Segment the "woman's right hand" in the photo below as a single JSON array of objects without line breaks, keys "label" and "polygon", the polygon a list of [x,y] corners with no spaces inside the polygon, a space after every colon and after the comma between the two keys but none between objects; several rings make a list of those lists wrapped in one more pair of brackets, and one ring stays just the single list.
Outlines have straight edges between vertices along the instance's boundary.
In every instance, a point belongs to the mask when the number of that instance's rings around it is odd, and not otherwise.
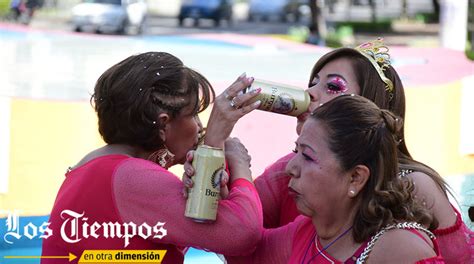
[{"label": "woman's right hand", "polygon": [[206,129],[206,135],[204,140],[204,144],[214,147],[223,148],[225,140],[229,137],[235,124],[240,118],[259,107],[261,102],[259,100],[253,103],[249,103],[249,101],[260,93],[262,89],[253,89],[251,92],[245,93],[240,92],[251,85],[254,79],[253,77],[246,77],[245,72],[230,86],[221,94],[215,98],[211,114]]}]

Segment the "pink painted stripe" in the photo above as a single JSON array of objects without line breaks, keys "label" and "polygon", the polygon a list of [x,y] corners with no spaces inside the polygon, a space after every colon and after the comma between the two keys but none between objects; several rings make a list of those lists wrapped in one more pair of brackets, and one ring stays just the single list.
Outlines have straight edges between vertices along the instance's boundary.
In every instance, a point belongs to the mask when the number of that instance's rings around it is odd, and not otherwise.
[{"label": "pink painted stripe", "polygon": [[[391,50],[391,55],[395,62],[395,67],[399,73],[405,86],[410,88],[415,87],[445,84],[461,80],[465,77],[474,75],[474,61],[469,61],[463,52],[442,48],[424,48],[402,47],[393,47]],[[399,61],[403,65],[397,65]],[[405,65],[404,60],[409,62]]]}]

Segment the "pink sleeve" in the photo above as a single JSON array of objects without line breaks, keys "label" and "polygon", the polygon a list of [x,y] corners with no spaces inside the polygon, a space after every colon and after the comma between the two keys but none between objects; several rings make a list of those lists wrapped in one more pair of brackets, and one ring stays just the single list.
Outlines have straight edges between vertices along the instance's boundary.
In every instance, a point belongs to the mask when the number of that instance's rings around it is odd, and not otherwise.
[{"label": "pink sleeve", "polygon": [[130,159],[119,167],[115,173],[113,183],[113,187],[117,209],[124,222],[142,223],[146,222],[152,227],[158,222],[165,222],[164,227],[167,231],[167,235],[161,239],[157,239],[156,243],[165,243],[180,246],[190,246],[205,249],[219,253],[231,255],[238,255],[247,254],[253,251],[261,237],[262,223],[262,215],[260,201],[253,184],[243,179],[233,183],[227,200],[219,200],[217,220],[210,224],[197,223],[184,216],[186,200],[182,197],[183,184],[175,175],[148,161],[137,159]]},{"label": "pink sleeve", "polygon": [[285,169],[288,162],[294,155],[294,153],[290,153],[268,167],[267,167],[263,173],[254,180],[255,186],[260,197],[262,203],[264,227],[267,228],[275,228],[280,226],[280,214],[283,201],[283,192],[288,192],[288,188],[289,176],[285,173]]},{"label": "pink sleeve", "polygon": [[246,256],[232,257],[226,256],[226,259],[229,264],[245,264],[252,263],[256,264],[261,263],[270,263],[275,264],[284,263],[288,263],[292,252],[294,237],[302,221],[296,221],[281,227],[274,229],[265,229],[261,240],[257,246],[257,248],[253,254]]},{"label": "pink sleeve", "polygon": [[441,254],[443,257],[446,263],[474,263],[474,232],[469,229],[462,220],[460,213],[455,209],[457,215],[456,222],[453,226],[447,228],[441,229],[437,229],[432,232],[436,235],[440,250]]}]

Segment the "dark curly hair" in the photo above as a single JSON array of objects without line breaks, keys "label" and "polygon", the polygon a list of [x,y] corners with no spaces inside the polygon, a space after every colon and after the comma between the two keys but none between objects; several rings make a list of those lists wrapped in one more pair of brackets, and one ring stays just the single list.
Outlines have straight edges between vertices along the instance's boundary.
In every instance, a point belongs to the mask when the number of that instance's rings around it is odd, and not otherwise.
[{"label": "dark curly hair", "polygon": [[107,144],[127,144],[140,147],[149,152],[164,147],[158,131],[164,126],[158,120],[159,114],[166,113],[175,118],[181,115],[194,115],[206,109],[215,97],[215,92],[207,79],[197,72],[183,65],[182,61],[169,53],[161,52],[149,52],[131,56],[111,67],[102,74],[95,85],[94,92],[90,100],[98,116],[99,133]]},{"label": "dark curly hair", "polygon": [[312,117],[322,123],[327,132],[329,148],[336,156],[341,165],[343,171],[348,171],[358,165],[364,165],[370,169],[370,177],[359,195],[360,205],[353,222],[353,237],[356,242],[363,242],[367,240],[387,224],[405,221],[414,221],[433,229],[437,228],[437,222],[430,212],[415,200],[413,192],[414,186],[410,179],[398,177],[397,146],[398,135],[403,123],[402,119],[396,116],[387,110],[382,110],[371,101],[358,95],[342,95],[324,104],[312,113]]}]

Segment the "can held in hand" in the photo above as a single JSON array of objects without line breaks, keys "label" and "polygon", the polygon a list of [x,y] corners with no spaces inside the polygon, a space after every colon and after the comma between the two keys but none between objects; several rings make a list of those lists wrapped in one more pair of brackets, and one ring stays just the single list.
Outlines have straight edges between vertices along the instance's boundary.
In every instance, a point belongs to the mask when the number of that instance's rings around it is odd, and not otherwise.
[{"label": "can held in hand", "polygon": [[195,174],[193,178],[194,184],[188,193],[188,197],[186,205],[185,216],[193,219],[194,221],[203,223],[212,222],[216,220],[218,201],[220,197],[220,183],[225,162],[224,153],[222,149],[210,147],[205,145],[200,145],[194,153],[194,157],[192,165],[195,170]]},{"label": "can held in hand", "polygon": [[286,115],[297,116],[307,111],[310,103],[310,98],[308,93],[304,90],[297,87],[261,80],[255,80],[252,85],[244,90],[244,94],[256,89],[261,88],[261,93],[250,101],[254,102],[260,99],[261,103],[258,109]]}]

